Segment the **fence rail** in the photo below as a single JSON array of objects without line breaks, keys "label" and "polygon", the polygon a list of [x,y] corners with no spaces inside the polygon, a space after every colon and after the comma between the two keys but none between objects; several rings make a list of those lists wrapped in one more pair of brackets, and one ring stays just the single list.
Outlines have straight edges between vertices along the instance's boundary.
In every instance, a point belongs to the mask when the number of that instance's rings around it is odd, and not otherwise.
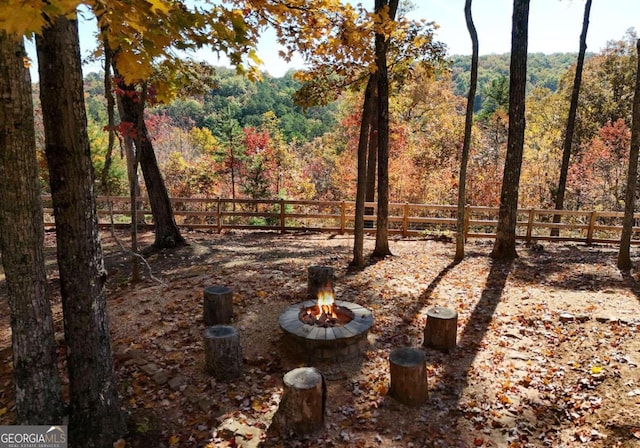
[{"label": "fence rail", "polygon": [[[171,198],[177,225],[184,227],[214,230],[218,232],[228,229],[245,229],[285,231],[315,231],[337,233],[352,233],[354,226],[355,203],[347,201],[317,201],[229,199],[225,198]],[[619,243],[624,212],[602,211],[531,209],[519,209],[517,214],[516,235],[517,239],[529,242],[540,240],[614,244]],[[456,231],[456,205],[389,203],[388,233],[409,236],[446,235]],[[498,207],[466,206],[464,225],[466,238],[495,238],[498,213]],[[99,225],[129,226],[131,222],[130,198],[118,196],[98,196],[97,201]],[[152,224],[152,219],[148,198],[137,198],[138,208],[138,222]],[[365,216],[365,232],[375,232],[376,220],[376,203],[364,204],[373,214]],[[53,213],[50,196],[43,196],[46,227],[54,226]],[[639,212],[635,217],[631,243],[640,244]],[[553,223],[553,215],[561,215],[560,223]],[[559,236],[550,236],[553,228],[559,229]]]}]

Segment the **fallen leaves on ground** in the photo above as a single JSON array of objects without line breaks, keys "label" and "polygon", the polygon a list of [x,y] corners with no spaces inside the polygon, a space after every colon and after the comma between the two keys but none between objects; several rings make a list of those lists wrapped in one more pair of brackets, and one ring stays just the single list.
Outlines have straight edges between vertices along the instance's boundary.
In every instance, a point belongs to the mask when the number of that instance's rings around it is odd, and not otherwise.
[{"label": "fallen leaves on ground", "polygon": [[[193,232],[187,235],[190,246],[155,253],[147,259],[155,274],[169,285],[165,287],[148,279],[135,285],[128,282],[129,263],[119,254],[109,236],[104,237],[110,276],[108,287],[116,371],[130,422],[126,446],[225,447],[237,446],[348,447],[440,447],[635,446],[640,438],[640,370],[640,294],[632,276],[622,276],[615,266],[615,248],[549,244],[534,251],[520,245],[519,258],[509,263],[490,260],[490,243],[469,243],[465,260],[453,264],[453,244],[419,239],[398,239],[391,242],[393,255],[356,272],[348,271],[353,239],[347,236],[308,233],[288,234],[233,232],[220,235]],[[369,333],[368,346],[360,358],[329,364],[301,358],[291,351],[278,326],[278,317],[288,306],[306,300],[307,268],[313,265],[332,266],[336,272],[336,298],[361,304],[373,311],[375,322]],[[450,355],[426,348],[429,400],[423,407],[407,408],[389,397],[389,351],[402,346],[421,347],[428,308],[435,306],[451,307],[458,312],[458,346]],[[202,345],[202,289],[214,285],[228,286],[234,290],[234,324],[240,332],[244,358],[243,379],[230,383],[218,382],[204,371]],[[289,370],[312,362],[327,379],[327,404],[324,429],[311,435],[286,440],[269,435],[268,429],[282,395],[282,376]],[[13,392],[5,389],[0,396],[0,410],[8,406]],[[8,412],[0,420],[4,425],[14,412]],[[366,250],[372,250],[373,240],[366,238]],[[151,242],[149,233],[140,240]]]}]

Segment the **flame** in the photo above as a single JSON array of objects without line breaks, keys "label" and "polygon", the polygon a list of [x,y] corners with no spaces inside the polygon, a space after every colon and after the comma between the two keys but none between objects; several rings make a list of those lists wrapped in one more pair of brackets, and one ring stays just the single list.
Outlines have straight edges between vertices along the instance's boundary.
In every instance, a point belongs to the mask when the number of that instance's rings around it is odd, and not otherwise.
[{"label": "flame", "polygon": [[317,318],[323,314],[331,318],[337,318],[335,311],[335,302],[332,290],[331,290],[330,286],[324,286],[319,289],[317,295],[317,309],[316,316]]}]

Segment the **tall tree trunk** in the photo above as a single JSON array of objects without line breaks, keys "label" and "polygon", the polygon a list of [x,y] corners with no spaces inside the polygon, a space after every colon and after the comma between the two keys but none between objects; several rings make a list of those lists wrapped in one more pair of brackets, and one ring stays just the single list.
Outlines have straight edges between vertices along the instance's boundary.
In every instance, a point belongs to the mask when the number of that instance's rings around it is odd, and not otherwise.
[{"label": "tall tree trunk", "polygon": [[[139,253],[138,240],[138,225],[144,223],[144,215],[139,216],[138,211],[142,210],[142,204],[137,199],[141,196],[141,192],[138,173],[139,161],[134,148],[134,143],[132,137],[126,133],[122,137],[122,145],[124,150],[127,167],[127,175],[129,188],[130,208],[130,213],[132,218],[130,231],[131,237],[130,249],[133,254],[131,257],[131,263],[132,271],[131,280],[136,283],[141,279],[139,258],[134,255]],[[122,109],[122,101],[115,100],[118,106],[120,116],[124,116],[124,112]]]},{"label": "tall tree trunk", "polygon": [[186,243],[175,222],[172,206],[162,175],[159,168],[153,147],[144,119],[144,101],[134,86],[126,84],[118,74],[117,69],[114,68],[118,86],[125,94],[117,96],[122,113],[121,120],[132,124],[135,131],[135,140],[138,156],[149,198],[154,221],[155,235],[154,248],[174,247]]},{"label": "tall tree trunk", "polygon": [[470,82],[466,108],[465,125],[463,146],[461,158],[458,191],[457,217],[456,250],[454,260],[459,261],[464,258],[465,233],[466,180],[466,176],[472,135],[473,115],[478,73],[478,62],[479,46],[477,32],[473,22],[471,7],[472,5],[472,0],[466,0],[464,9],[465,13],[466,24],[469,32],[472,44],[472,52]]},{"label": "tall tree trunk", "polygon": [[[589,23],[590,12],[592,0],[587,0],[585,4],[584,16],[580,38],[579,49],[568,117],[564,136],[561,166],[555,202],[555,210],[562,210],[564,207],[564,202],[568,172],[574,133],[578,104],[580,90],[585,56],[587,47],[586,40]],[[559,228],[552,228],[551,232],[551,236],[559,236]],[[553,222],[558,224],[561,220],[561,215],[554,215]]]},{"label": "tall tree trunk", "polygon": [[528,37],[528,21],[530,0],[514,0],[512,23],[512,35],[510,73],[509,112],[509,123],[507,149],[502,185],[496,239],[491,256],[496,259],[517,257],[516,248],[516,226],[519,184],[524,144],[525,122],[525,97]]},{"label": "tall tree trunk", "polygon": [[[133,147],[133,143],[131,137],[126,133],[121,137],[120,145],[125,154],[127,170],[129,191],[130,205],[131,227],[130,231],[131,239],[131,250],[133,254],[131,258],[132,273],[131,278],[132,282],[136,282],[140,281],[140,272],[139,261],[135,255],[138,253],[138,208],[140,204],[137,201],[140,191],[137,173],[138,164]],[[116,104],[120,107],[121,103],[116,100],[112,71],[114,53],[109,44],[105,29],[101,29],[103,46],[105,55],[105,71],[104,76],[105,96],[107,100],[107,106],[109,137],[108,144],[109,148],[107,156],[109,160],[109,166],[112,153],[112,148],[115,143],[116,132],[115,125],[115,118]],[[106,160],[105,165],[103,169],[101,182],[108,195],[109,189],[106,181],[108,174],[108,165]],[[122,114],[121,109],[118,113]]]},{"label": "tall tree trunk", "polygon": [[[377,121],[377,105],[378,101],[377,92],[377,82],[374,78],[373,83],[373,101],[372,110],[368,126],[368,151],[366,165],[366,179],[365,202],[374,202],[376,190],[378,144]],[[365,207],[365,215],[374,215],[374,207]],[[373,228],[374,221],[370,219],[365,221],[365,228]]]},{"label": "tall tree trunk", "polygon": [[0,31],[0,227],[0,247],[8,292],[8,299],[11,315],[14,384],[16,393],[16,410],[18,423],[34,425],[61,424],[64,411],[57,367],[56,348],[51,310],[47,292],[47,283],[44,258],[44,237],[43,216],[37,168],[33,105],[29,70],[24,63],[26,55],[22,38]]},{"label": "tall tree trunk", "polygon": [[[388,166],[389,152],[389,86],[387,62],[387,53],[389,45],[388,37],[377,31],[375,38],[375,57],[377,69],[377,93],[378,97],[377,108],[378,118],[377,122],[378,138],[378,204],[376,230],[376,242],[372,256],[381,258],[391,254],[388,240],[389,186]],[[390,20],[394,20],[398,5],[398,0],[375,0],[375,12],[379,12],[388,5]]]},{"label": "tall tree trunk", "polygon": [[370,141],[371,123],[373,122],[375,106],[375,90],[376,78],[375,74],[370,74],[364,95],[363,106],[357,155],[358,158],[357,167],[358,172],[357,177],[356,201],[355,210],[353,259],[350,264],[354,267],[362,267],[364,263],[363,242],[364,244],[364,211],[365,195],[367,176],[367,147]]},{"label": "tall tree trunk", "polygon": [[630,244],[633,228],[638,168],[638,158],[640,151],[640,38],[636,43],[637,66],[635,87],[632,111],[632,132],[630,150],[625,202],[625,208],[620,245],[617,262],[618,269],[629,270],[632,266],[630,255]]},{"label": "tall tree trunk", "polygon": [[59,268],[70,384],[71,412],[69,424],[70,446],[87,448],[96,447],[109,447],[126,432],[124,416],[121,411],[113,365],[107,312],[105,283],[107,275],[104,267],[93,188],[94,175],[91,163],[83,89],[77,22],[60,17],[36,38],[41,88],[40,94],[45,132],[45,150],[50,172],[50,182],[57,233],[57,258]]}]

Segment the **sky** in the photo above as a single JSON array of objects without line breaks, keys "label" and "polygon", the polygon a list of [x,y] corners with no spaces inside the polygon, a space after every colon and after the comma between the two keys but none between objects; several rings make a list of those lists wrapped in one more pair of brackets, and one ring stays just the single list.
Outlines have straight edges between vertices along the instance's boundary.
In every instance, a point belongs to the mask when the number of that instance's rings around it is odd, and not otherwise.
[{"label": "sky", "polygon": [[[531,0],[529,22],[529,52],[555,53],[560,52],[577,52],[584,13],[584,0]],[[640,32],[640,0],[593,0],[587,37],[587,51],[597,52],[604,48],[608,41],[621,39],[630,27]],[[470,54],[471,44],[464,17],[464,0],[413,0],[416,7],[408,17],[436,22],[440,26],[436,32],[436,39],[447,44],[449,55]],[[478,34],[480,54],[505,53],[510,51],[512,0],[473,0],[472,11]],[[265,64],[260,68],[276,78],[282,76],[287,70],[304,68],[303,62],[299,58],[288,64],[279,57],[273,33],[267,33],[259,43],[258,54]],[[80,18],[80,41],[83,58],[88,56],[95,45],[95,25],[93,21]],[[209,52],[200,52],[198,57],[213,65],[227,65],[227,61]],[[85,72],[99,71],[102,67],[96,62],[85,65]],[[373,0],[362,2],[365,6],[373,5]],[[32,44],[28,50],[35,60]],[[32,72],[32,77],[37,80],[37,73]]]}]

